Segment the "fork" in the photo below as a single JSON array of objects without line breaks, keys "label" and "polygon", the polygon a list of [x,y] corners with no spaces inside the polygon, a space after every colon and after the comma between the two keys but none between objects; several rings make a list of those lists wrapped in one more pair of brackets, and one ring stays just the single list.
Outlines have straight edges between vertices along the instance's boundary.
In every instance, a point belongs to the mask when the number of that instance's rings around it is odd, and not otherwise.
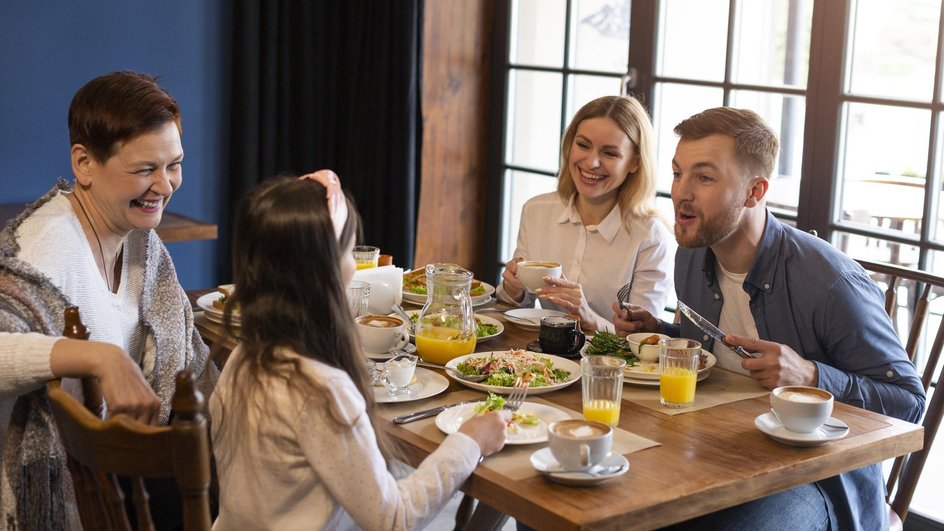
[{"label": "fork", "polygon": [[515,381],[513,388],[506,401],[504,408],[513,412],[517,411],[523,403],[526,397],[529,385],[529,381],[522,376],[518,376]]},{"label": "fork", "polygon": [[631,290],[631,282],[627,283],[618,290],[617,297],[621,308],[626,309],[629,302],[629,298]]}]

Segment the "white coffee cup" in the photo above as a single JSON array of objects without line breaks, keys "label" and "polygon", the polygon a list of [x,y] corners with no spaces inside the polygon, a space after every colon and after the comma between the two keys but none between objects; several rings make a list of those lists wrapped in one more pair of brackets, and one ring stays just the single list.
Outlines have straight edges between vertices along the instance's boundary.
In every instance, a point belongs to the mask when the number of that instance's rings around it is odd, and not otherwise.
[{"label": "white coffee cup", "polygon": [[548,440],[548,445],[553,456],[565,470],[584,471],[601,462],[609,455],[612,444],[613,430],[609,425],[599,422],[580,419],[570,419],[552,422],[547,428]]},{"label": "white coffee cup", "polygon": [[774,389],[770,396],[771,405],[772,409],[780,421],[787,430],[798,433],[810,433],[814,431],[827,421],[830,417],[833,407],[834,398],[832,394],[819,388],[803,386],[782,386]]},{"label": "white coffee cup", "polygon": [[409,342],[409,336],[405,329],[404,321],[398,317],[376,314],[368,314],[357,318],[355,322],[362,350],[369,353],[385,353],[395,349],[404,348]]},{"label": "white coffee cup", "polygon": [[414,374],[418,357],[410,354],[400,354],[384,362],[384,367],[382,380],[391,395],[401,395],[410,394],[409,386],[413,379]]},{"label": "white coffee cup", "polygon": [[516,277],[529,292],[533,292],[538,289],[547,286],[544,277],[560,278],[561,274],[561,266],[558,262],[544,261],[522,261],[517,264],[517,270]]}]

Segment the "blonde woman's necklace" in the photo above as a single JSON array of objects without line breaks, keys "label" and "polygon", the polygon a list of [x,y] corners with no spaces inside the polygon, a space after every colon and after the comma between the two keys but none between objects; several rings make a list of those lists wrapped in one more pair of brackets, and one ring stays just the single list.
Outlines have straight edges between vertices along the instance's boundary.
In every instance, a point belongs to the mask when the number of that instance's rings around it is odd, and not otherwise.
[{"label": "blonde woman's necklace", "polygon": [[[82,202],[77,195],[74,195],[74,199],[78,204],[96,239],[99,248],[102,265],[102,269],[107,288],[114,293],[113,282],[109,280],[108,269],[101,240],[93,224],[87,211]],[[114,272],[112,276],[114,279]],[[117,266],[117,260],[116,262],[116,268]]]}]

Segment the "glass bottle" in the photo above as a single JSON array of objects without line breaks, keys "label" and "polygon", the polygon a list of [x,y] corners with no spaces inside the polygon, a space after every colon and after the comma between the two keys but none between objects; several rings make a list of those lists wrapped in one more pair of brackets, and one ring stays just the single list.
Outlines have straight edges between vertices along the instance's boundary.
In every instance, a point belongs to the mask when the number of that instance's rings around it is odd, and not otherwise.
[{"label": "glass bottle", "polygon": [[469,293],[473,274],[455,264],[443,263],[427,264],[425,270],[427,281],[427,299],[418,317],[415,332],[415,340],[418,353],[427,362],[443,365],[453,358],[474,352],[476,343],[475,324],[471,300]]}]

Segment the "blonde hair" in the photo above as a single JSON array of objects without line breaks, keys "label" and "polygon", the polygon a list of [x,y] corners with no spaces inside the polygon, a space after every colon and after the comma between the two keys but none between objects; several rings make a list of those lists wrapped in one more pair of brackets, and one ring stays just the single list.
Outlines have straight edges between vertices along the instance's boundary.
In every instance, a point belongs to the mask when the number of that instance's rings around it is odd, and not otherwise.
[{"label": "blonde hair", "polygon": [[645,107],[636,99],[630,96],[606,96],[591,101],[578,110],[565,132],[561,142],[561,162],[558,178],[557,191],[562,200],[566,201],[577,192],[569,164],[569,154],[580,123],[587,119],[602,117],[610,118],[631,141],[638,158],[638,168],[629,174],[618,190],[617,199],[625,226],[633,219],[646,219],[656,215],[653,202],[656,188],[655,159],[653,142],[654,136],[650,119]]}]

